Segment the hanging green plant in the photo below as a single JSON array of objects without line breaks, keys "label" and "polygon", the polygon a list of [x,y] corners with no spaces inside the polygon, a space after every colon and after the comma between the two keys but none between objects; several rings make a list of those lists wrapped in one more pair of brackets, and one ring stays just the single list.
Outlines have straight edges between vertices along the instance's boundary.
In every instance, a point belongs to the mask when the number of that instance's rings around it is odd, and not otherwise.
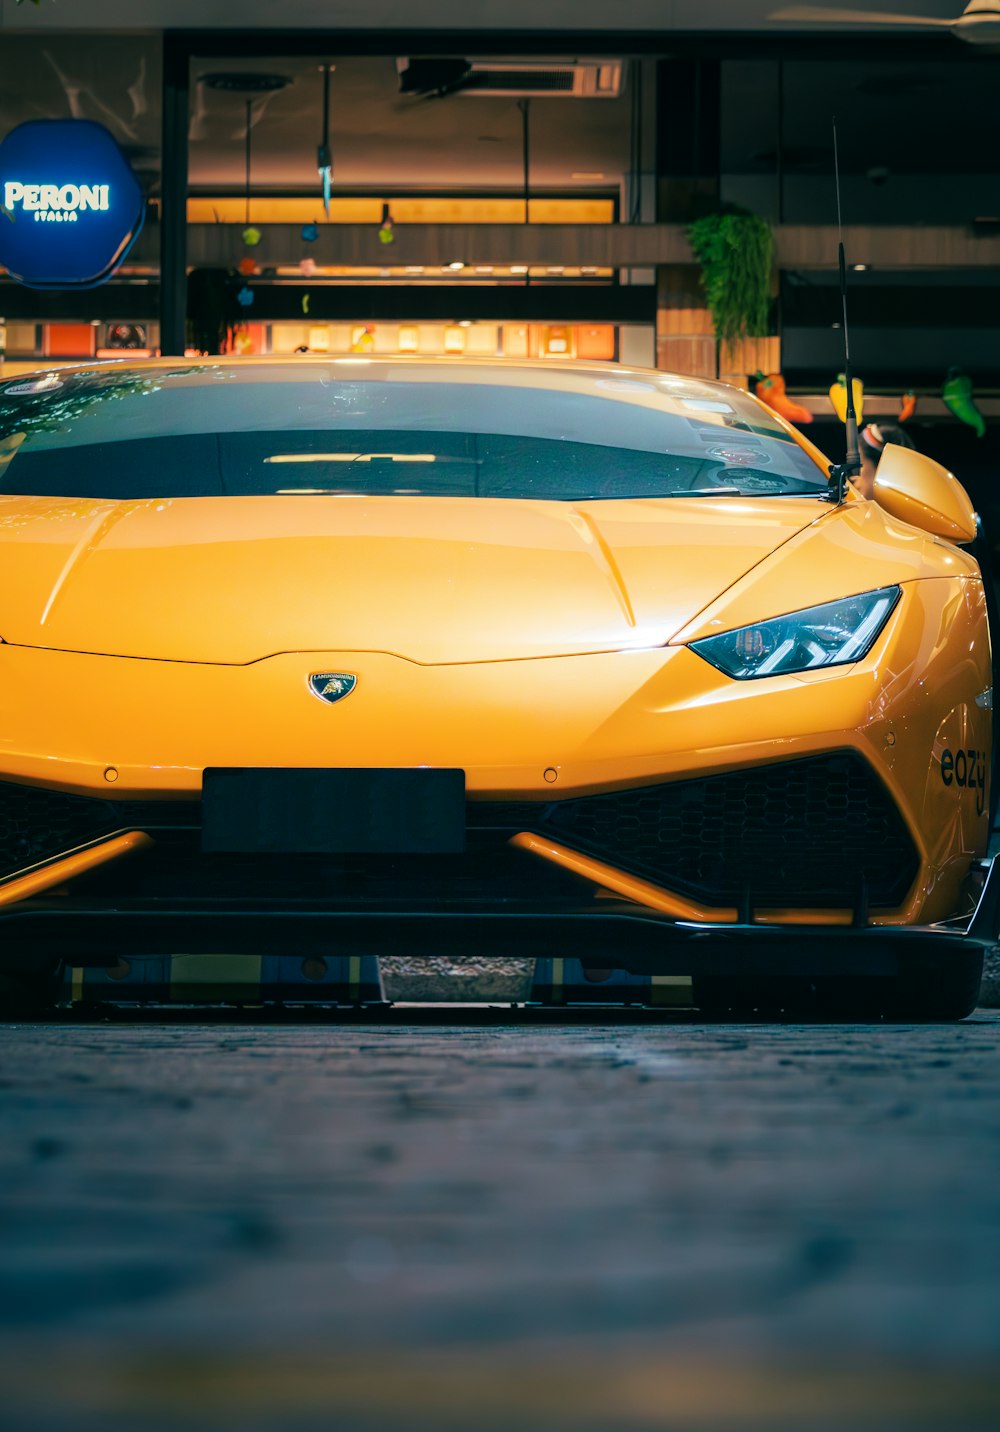
[{"label": "hanging green plant", "polygon": [[688,225],[687,236],[701,269],[701,279],[717,340],[731,343],[743,338],[768,336],[769,328],[773,250],[773,235],[770,225],[759,216],[737,212],[724,212],[704,216]]}]

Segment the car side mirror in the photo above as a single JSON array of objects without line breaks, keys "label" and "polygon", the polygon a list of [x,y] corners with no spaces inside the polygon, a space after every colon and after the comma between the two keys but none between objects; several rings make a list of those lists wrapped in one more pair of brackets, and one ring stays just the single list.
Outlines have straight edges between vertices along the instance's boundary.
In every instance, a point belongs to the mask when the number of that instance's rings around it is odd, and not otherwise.
[{"label": "car side mirror", "polygon": [[976,514],[968,494],[952,473],[928,456],[896,444],[885,444],[876,471],[873,495],[878,504],[890,514],[933,535],[962,544],[973,541],[977,533]]}]

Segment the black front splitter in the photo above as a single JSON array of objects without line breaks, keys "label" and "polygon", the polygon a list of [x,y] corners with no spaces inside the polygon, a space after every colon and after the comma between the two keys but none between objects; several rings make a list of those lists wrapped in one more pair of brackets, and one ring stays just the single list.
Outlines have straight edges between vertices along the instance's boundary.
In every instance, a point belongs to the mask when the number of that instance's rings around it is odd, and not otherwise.
[{"label": "black front splitter", "polygon": [[119,960],[180,953],[249,954],[407,955],[481,958],[485,956],[565,957],[645,975],[821,977],[895,976],[909,969],[932,968],[995,944],[1000,917],[1000,872],[993,866],[974,917],[967,927],[944,925],[921,927],[684,923],[630,902],[597,902],[578,909],[523,906],[404,908],[396,906],[340,906],[335,909],[291,902],[278,905],[263,901],[186,903],[164,899],[107,903],[68,899],[30,900],[0,909],[0,969],[43,969],[58,961],[80,966],[111,966]]}]

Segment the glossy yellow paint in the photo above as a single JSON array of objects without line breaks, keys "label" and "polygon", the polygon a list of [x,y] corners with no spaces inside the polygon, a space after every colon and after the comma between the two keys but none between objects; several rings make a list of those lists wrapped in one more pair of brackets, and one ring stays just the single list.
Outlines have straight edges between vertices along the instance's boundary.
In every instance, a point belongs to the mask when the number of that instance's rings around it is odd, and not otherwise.
[{"label": "glossy yellow paint", "polygon": [[849,595],[891,585],[946,578],[982,583],[978,565],[971,555],[889,515],[874,501],[858,501],[824,509],[818,520],[764,560],[743,578],[702,609],[697,618],[677,631],[671,642],[680,644]]},{"label": "glossy yellow paint", "polygon": [[[920,854],[920,874],[901,909],[884,918],[900,924],[942,918],[958,910],[971,861],[987,848],[986,781],[977,778],[991,742],[989,639],[980,570],[968,553],[855,495],[839,508],[818,499],[679,499],[561,503],[472,499],[268,497],[134,502],[0,496],[0,769],[5,779],[108,798],[195,799],[205,766],[444,765],[464,768],[471,799],[549,800],[845,749],[860,752],[894,795]],[[869,655],[849,668],[733,682],[690,649],[690,641],[855,593],[898,583],[902,597]],[[727,394],[726,386],[600,366],[349,360],[423,382],[449,368],[449,379],[608,392],[602,384],[629,379],[628,401],[654,406]],[[615,872],[589,864],[594,883],[681,915],[683,901]],[[355,673],[356,690],[333,706],[318,702],[307,687],[311,673]],[[806,919],[842,921],[844,912],[812,912]],[[686,918],[722,918],[692,906]],[[113,790],[103,777],[111,765],[119,772]],[[795,434],[821,467],[823,456]],[[955,778],[959,750],[967,779]]]},{"label": "glossy yellow paint", "polygon": [[889,443],[881,454],[874,482],[874,496],[879,505],[895,516],[934,534],[956,542],[972,542],[977,531],[976,514],[968,495],[952,473],[927,455]]},{"label": "glossy yellow paint", "polygon": [[0,883],[0,906],[12,904],[60,886],[102,865],[134,851],[151,847],[154,842],[150,836],[142,832],[128,832],[40,867],[27,873]]},{"label": "glossy yellow paint", "polygon": [[174,661],[242,665],[287,651],[382,650],[425,665],[557,656],[664,644],[717,594],[824,514],[815,499],[741,503],[731,514],[709,499],[585,503],[421,497],[331,499],[317,496],[209,498],[119,503],[0,496],[0,636],[12,645]]}]

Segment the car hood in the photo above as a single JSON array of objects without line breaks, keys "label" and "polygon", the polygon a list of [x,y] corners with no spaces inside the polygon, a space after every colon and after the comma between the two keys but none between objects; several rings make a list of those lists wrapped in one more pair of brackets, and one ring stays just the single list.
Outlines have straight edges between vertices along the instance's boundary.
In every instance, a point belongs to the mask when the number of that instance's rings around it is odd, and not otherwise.
[{"label": "car hood", "polygon": [[278,496],[115,502],[0,496],[0,638],[17,645],[189,662],[243,664],[284,651],[383,651],[425,664],[510,660],[652,646],[665,643],[762,559],[831,509],[813,499],[674,499],[567,503],[477,499]]}]

